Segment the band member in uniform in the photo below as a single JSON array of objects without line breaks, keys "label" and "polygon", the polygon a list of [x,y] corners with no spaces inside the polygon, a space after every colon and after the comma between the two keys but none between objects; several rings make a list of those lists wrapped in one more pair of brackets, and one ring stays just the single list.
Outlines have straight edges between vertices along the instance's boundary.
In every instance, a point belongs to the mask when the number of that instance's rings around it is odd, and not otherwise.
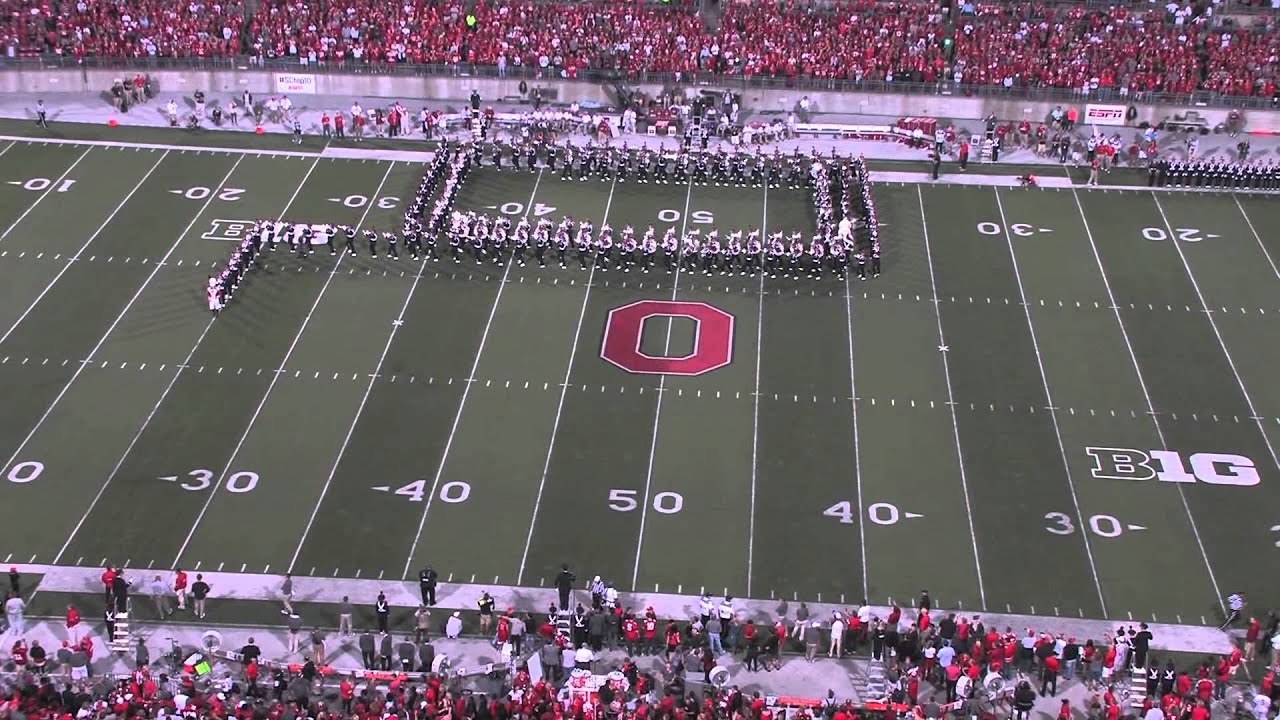
[{"label": "band member in uniform", "polygon": [[535,172],[537,163],[537,146],[532,142],[528,142],[525,147],[525,153],[527,168],[530,173]]},{"label": "band member in uniform", "polygon": [[676,237],[676,232],[673,227],[669,227],[665,232],[662,241],[662,246],[664,257],[664,262],[666,271],[669,275],[674,272],[678,258],[679,243]]},{"label": "band member in uniform", "polygon": [[712,274],[712,270],[718,263],[720,259],[721,247],[718,237],[718,231],[712,230],[707,233],[706,241],[702,245],[702,266],[703,274],[708,276]]},{"label": "band member in uniform", "polygon": [[694,165],[694,174],[693,178],[694,182],[700,185],[708,185],[708,172],[709,168],[708,158],[706,153],[700,153],[696,159]]},{"label": "band member in uniform", "polygon": [[545,255],[550,243],[550,234],[552,225],[551,221],[544,218],[539,220],[534,232],[533,243],[534,241],[534,253],[540,267],[546,267]]},{"label": "band member in uniform", "polygon": [[398,261],[399,257],[397,246],[398,239],[396,233],[389,231],[383,231],[381,234],[384,241],[387,247],[387,252],[393,259]]},{"label": "band member in uniform", "polygon": [[642,184],[647,184],[649,180],[651,156],[652,154],[646,143],[639,152],[637,159],[637,164],[636,173],[638,182]]},{"label": "band member in uniform", "polygon": [[686,231],[683,241],[680,259],[684,270],[687,272],[696,272],[701,254],[700,229],[690,229]]},{"label": "band member in uniform", "polygon": [[657,242],[655,238],[655,231],[653,227],[649,225],[640,243],[640,247],[642,255],[642,272],[648,273],[654,261],[654,257],[657,250]]},{"label": "band member in uniform", "polygon": [[527,218],[521,218],[514,231],[513,252],[512,257],[521,267],[525,266],[525,252],[527,251],[530,241],[529,232],[530,234],[529,224]]},{"label": "band member in uniform", "polygon": [[818,278],[822,276],[823,270],[825,251],[825,246],[820,236],[816,234],[811,239],[809,250],[811,263],[809,276],[812,278]]},{"label": "band member in uniform", "polygon": [[612,235],[612,228],[606,223],[601,226],[596,243],[596,268],[606,273],[609,269],[614,245]]},{"label": "band member in uniform", "polygon": [[760,239],[761,235],[759,230],[752,230],[748,235],[744,257],[744,271],[754,277],[761,268],[762,264],[761,259],[764,249]]},{"label": "band member in uniform", "polygon": [[[735,275],[741,260],[742,250],[741,237],[743,233],[739,230],[735,230],[729,234],[727,244],[725,250],[724,263],[722,274]],[[745,274],[745,265],[742,269]]]},{"label": "band member in uniform", "polygon": [[632,226],[628,225],[623,228],[621,239],[621,265],[624,273],[629,273],[632,265],[637,261],[636,255],[639,245],[634,236],[634,230]]},{"label": "band member in uniform", "polygon": [[376,229],[371,228],[363,231],[363,234],[368,242],[369,250],[371,257],[377,259],[377,242],[378,234]]},{"label": "band member in uniform", "polygon": [[561,167],[561,180],[566,182],[573,172],[573,146],[571,145],[564,149],[564,163]]},{"label": "band member in uniform", "polygon": [[563,224],[556,229],[555,242],[557,253],[557,257],[559,264],[562,269],[566,267],[568,250],[571,244],[570,230]]},{"label": "band member in uniform", "polygon": [[766,272],[773,278],[777,278],[779,271],[785,271],[785,265],[787,257],[787,247],[784,242],[784,236],[782,232],[776,231],[770,235],[766,248],[767,262]]},{"label": "band member in uniform", "polygon": [[547,147],[547,168],[551,173],[555,173],[559,152],[559,147],[555,144],[549,144]]},{"label": "band member in uniform", "polygon": [[800,232],[792,232],[788,260],[788,266],[784,277],[793,277],[798,279],[801,276],[800,265],[805,253],[805,247]]},{"label": "band member in uniform", "polygon": [[594,242],[588,229],[590,225],[589,221],[583,221],[578,228],[575,240],[575,244],[579,262],[580,270],[586,270],[589,257],[592,255]]},{"label": "band member in uniform", "polygon": [[656,166],[656,172],[655,176],[656,182],[665,183],[669,182],[668,173],[668,166],[669,160],[662,148],[657,149]]}]

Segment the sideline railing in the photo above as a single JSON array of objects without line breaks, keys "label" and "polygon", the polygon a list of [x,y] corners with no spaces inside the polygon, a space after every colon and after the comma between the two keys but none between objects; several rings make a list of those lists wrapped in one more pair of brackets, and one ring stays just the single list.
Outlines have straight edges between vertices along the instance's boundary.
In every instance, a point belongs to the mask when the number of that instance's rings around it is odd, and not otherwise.
[{"label": "sideline railing", "polygon": [[[942,97],[1000,99],[1071,103],[1108,103],[1130,105],[1165,105],[1249,109],[1280,109],[1280,97],[1230,96],[1210,91],[1186,93],[1151,92],[1125,95],[1114,89],[1102,88],[1085,93],[1077,89],[1047,87],[975,85],[940,81],[935,82],[879,81],[709,73],[633,72],[605,69],[582,69],[571,74],[552,67],[509,66],[501,70],[495,66],[460,64],[421,64],[356,61],[309,63],[287,58],[264,59],[245,56],[200,58],[75,58],[51,54],[32,57],[0,59],[0,71],[16,69],[93,69],[118,70],[123,73],[165,70],[286,72],[310,74],[340,74],[403,77],[503,78],[526,81],[532,87],[541,82],[573,81],[577,82],[701,86],[719,89],[768,89],[794,91],[797,95],[809,91],[859,92],[904,95],[937,95]],[[792,107],[780,107],[776,110],[791,111]]]}]

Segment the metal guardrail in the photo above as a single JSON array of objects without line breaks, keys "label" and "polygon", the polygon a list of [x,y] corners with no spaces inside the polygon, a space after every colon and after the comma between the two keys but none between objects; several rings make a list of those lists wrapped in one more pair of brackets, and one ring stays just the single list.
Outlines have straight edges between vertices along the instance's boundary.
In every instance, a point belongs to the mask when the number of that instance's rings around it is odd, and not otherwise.
[{"label": "metal guardrail", "polygon": [[576,82],[704,86],[731,90],[770,89],[803,92],[810,91],[860,92],[905,95],[935,95],[957,98],[978,98],[1070,103],[1094,102],[1133,105],[1163,105],[1248,109],[1280,109],[1280,97],[1230,96],[1208,91],[1185,93],[1143,93],[1127,96],[1109,88],[1084,93],[1069,88],[956,84],[949,82],[884,82],[796,77],[749,76],[740,74],[627,72],[605,69],[578,70],[572,77],[554,68],[508,67],[502,72],[495,66],[461,64],[433,65],[355,61],[310,64],[293,59],[265,59],[246,56],[213,58],[75,58],[50,54],[34,57],[0,59],[0,71],[16,69],[95,69],[118,70],[123,73],[165,70],[220,71],[239,70],[317,74],[341,74],[402,77],[505,78],[526,81],[532,86],[540,82],[571,80]]}]

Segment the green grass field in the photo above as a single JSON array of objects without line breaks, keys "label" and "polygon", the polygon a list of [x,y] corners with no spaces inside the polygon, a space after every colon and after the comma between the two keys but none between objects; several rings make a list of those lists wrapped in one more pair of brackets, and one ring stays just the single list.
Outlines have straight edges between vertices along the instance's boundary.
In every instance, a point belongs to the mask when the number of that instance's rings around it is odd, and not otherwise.
[{"label": "green grass field", "polygon": [[[1272,377],[1280,340],[1280,277],[1272,260],[1280,203],[1246,196],[877,185],[885,275],[867,283],[561,270],[350,257],[270,255],[216,321],[205,309],[202,284],[232,248],[216,237],[227,221],[267,217],[394,227],[424,168],[413,163],[7,141],[0,143],[0,443],[0,557],[6,563],[99,564],[399,579],[429,561],[450,581],[545,586],[562,561],[631,589],[838,601],[909,599],[926,586],[944,607],[1213,624],[1226,592],[1267,593],[1280,553],[1280,477],[1273,445],[1280,430],[1280,385]],[[459,207],[643,226],[812,228],[810,201],[799,191],[562,181],[556,175],[478,170],[459,196]],[[608,311],[642,300],[707,303],[734,316],[731,365],[697,376],[630,374],[601,357]],[[651,356],[686,357],[699,341],[693,321],[655,319],[642,325],[637,350]]]}]

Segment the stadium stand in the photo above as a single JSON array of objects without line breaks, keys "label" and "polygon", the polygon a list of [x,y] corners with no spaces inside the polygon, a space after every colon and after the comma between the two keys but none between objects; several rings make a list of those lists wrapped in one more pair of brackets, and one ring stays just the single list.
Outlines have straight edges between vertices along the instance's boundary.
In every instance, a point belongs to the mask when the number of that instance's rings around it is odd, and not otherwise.
[{"label": "stadium stand", "polygon": [[825,3],[820,11],[805,3],[725,3],[716,34],[708,34],[700,16],[684,7],[622,0],[475,2],[462,1],[383,3],[372,0],[261,0],[249,15],[240,3],[192,0],[183,6],[151,0],[0,0],[0,47],[7,56],[60,56],[78,58],[207,58],[246,55],[256,61],[286,61],[307,64],[440,65],[570,77],[587,70],[610,72],[635,80],[649,74],[712,74],[873,84],[920,83],[941,89],[957,86],[1000,89],[1049,88],[1097,92],[1137,100],[1152,92],[1185,94],[1200,91],[1226,96],[1274,97],[1280,65],[1280,33],[1273,13],[1251,19],[1210,11],[1203,4],[1093,7],[1086,3],[965,3],[953,11],[942,4],[864,0]]}]

